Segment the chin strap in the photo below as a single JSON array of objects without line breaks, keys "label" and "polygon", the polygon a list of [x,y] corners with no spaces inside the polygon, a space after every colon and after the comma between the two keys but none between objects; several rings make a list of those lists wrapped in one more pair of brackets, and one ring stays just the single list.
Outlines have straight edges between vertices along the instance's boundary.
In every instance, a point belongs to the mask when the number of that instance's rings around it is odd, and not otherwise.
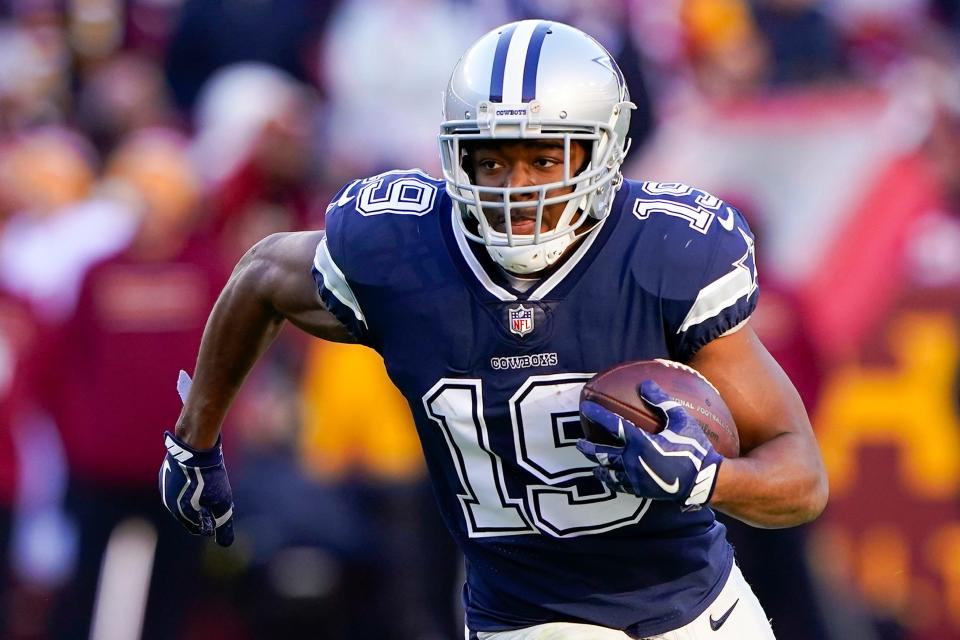
[{"label": "chin strap", "polygon": [[569,232],[548,241],[544,241],[534,245],[502,246],[486,245],[487,250],[492,259],[504,269],[518,275],[525,275],[541,271],[555,264],[574,241],[576,236],[576,230],[570,227],[570,222],[578,213],[585,218],[587,214],[588,198],[584,197],[569,201],[557,224],[557,229],[570,228]]},{"label": "chin strap", "polygon": [[574,231],[570,233],[547,242],[536,245],[527,245],[511,247],[499,246],[486,246],[487,251],[493,260],[505,270],[518,275],[527,275],[541,271],[551,266],[557,262],[574,240]]}]

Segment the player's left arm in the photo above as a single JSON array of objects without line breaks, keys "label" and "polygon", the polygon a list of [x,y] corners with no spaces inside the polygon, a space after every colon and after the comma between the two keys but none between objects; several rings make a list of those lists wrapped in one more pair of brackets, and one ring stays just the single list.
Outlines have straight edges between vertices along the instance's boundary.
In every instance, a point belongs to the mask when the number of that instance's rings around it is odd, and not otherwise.
[{"label": "player's left arm", "polygon": [[772,528],[798,525],[815,519],[825,508],[828,496],[827,476],[810,421],[797,391],[781,367],[765,348],[751,327],[748,323],[738,331],[715,339],[700,348],[688,363],[709,379],[716,387],[732,412],[740,437],[742,457],[726,459],[720,467],[710,506],[754,526]]}]

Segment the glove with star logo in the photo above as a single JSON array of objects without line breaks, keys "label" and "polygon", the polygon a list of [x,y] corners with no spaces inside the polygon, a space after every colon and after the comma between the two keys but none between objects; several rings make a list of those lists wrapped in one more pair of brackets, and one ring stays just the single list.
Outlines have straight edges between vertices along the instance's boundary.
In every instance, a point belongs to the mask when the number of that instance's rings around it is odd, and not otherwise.
[{"label": "glove with star logo", "polygon": [[647,498],[680,502],[685,510],[697,510],[707,503],[712,496],[719,468],[724,459],[713,447],[695,419],[678,403],[672,400],[655,382],[649,380],[640,384],[640,397],[663,418],[665,427],[658,433],[650,434],[615,413],[592,401],[582,401],[580,408],[582,416],[622,442],[623,446],[607,446],[581,439],[577,443],[578,450],[598,465],[594,470],[594,475],[611,489]]}]

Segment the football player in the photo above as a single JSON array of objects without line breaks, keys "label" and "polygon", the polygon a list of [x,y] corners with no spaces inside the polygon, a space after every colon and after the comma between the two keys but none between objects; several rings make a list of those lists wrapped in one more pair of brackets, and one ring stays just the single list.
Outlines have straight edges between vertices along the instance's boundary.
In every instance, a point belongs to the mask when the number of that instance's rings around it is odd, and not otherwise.
[{"label": "football player", "polygon": [[[362,343],[381,353],[390,376],[411,406],[443,516],[466,557],[466,636],[480,640],[678,638],[772,638],[771,626],[739,570],[714,509],[761,527],[787,527],[817,518],[828,498],[825,473],[809,421],[793,386],[759,341],[748,323],[758,297],[753,237],[740,212],[708,193],[677,183],[633,182],[620,175],[632,102],[622,76],[608,53],[592,37],[561,23],[531,20],[496,28],[471,46],[454,69],[445,93],[445,118],[439,134],[443,179],[412,170],[389,172],[345,185],[328,208],[326,231],[278,234],[261,241],[242,259],[212,311],[196,365],[195,379],[167,448],[159,480],[165,505],[191,532],[231,543],[233,506],[220,446],[220,425],[245,376],[286,320],[322,339]],[[637,391],[667,422],[661,434],[646,435],[595,403],[579,404],[579,390],[592,374],[619,362],[659,357],[688,363],[716,384],[737,421],[744,455],[724,460],[685,411],[648,380]],[[581,413],[620,440],[617,447],[579,439]]]}]

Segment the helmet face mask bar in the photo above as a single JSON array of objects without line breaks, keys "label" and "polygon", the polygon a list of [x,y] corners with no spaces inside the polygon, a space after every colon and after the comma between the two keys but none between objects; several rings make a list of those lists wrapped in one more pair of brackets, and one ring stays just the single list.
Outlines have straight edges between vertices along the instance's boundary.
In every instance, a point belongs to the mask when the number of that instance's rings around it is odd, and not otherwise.
[{"label": "helmet face mask bar", "polygon": [[[444,119],[439,137],[442,165],[447,191],[458,209],[461,228],[466,238],[485,244],[492,258],[506,270],[521,274],[536,272],[554,264],[576,238],[576,232],[591,219],[602,220],[609,212],[613,198],[623,179],[619,171],[628,147],[626,137],[632,105],[621,76],[609,54],[589,36],[565,24],[525,21],[491,31],[470,48],[455,68],[444,96]],[[518,187],[477,186],[463,165],[467,146],[496,142],[549,141],[563,144],[563,179],[553,183]],[[535,38],[540,31],[542,51],[538,69],[533,70],[536,92],[543,97],[508,104],[490,100],[491,75],[484,75],[484,66],[494,69],[489,73],[497,79],[498,49],[504,49],[504,33],[514,42]],[[543,230],[544,208],[566,203],[554,229]],[[511,222],[515,215],[534,219],[533,234],[514,234]],[[574,144],[582,144],[588,157],[582,168],[571,166],[571,149]],[[494,229],[487,216],[499,217],[504,223],[503,233]],[[524,76],[531,74],[528,52]],[[524,78],[524,92],[532,91]],[[516,197],[535,195],[533,200]]]}]

